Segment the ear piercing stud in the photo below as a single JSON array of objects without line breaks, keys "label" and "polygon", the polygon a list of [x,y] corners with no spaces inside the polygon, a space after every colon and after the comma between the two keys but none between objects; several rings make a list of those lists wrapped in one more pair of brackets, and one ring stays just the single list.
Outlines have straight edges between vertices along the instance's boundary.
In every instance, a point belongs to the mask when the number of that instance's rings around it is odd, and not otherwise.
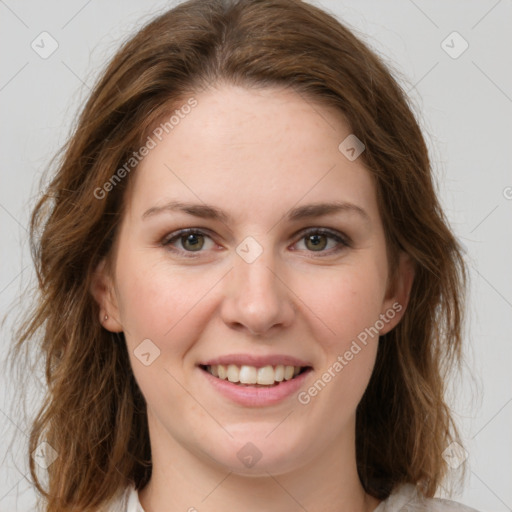
[{"label": "ear piercing stud", "polygon": [[108,315],[105,315],[104,317],[104,321],[106,321],[108,319]]}]

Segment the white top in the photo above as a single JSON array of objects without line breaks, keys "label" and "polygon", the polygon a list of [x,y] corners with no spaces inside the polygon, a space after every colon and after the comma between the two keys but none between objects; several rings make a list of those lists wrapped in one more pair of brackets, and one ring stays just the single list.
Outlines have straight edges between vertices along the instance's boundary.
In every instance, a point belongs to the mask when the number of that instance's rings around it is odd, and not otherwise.
[{"label": "white top", "polygon": [[[454,501],[438,498],[423,498],[417,491],[415,486],[411,484],[402,484],[385,500],[381,502],[373,512],[478,512],[477,510]],[[107,512],[145,512],[140,503],[136,489],[131,484],[111,507]]]}]

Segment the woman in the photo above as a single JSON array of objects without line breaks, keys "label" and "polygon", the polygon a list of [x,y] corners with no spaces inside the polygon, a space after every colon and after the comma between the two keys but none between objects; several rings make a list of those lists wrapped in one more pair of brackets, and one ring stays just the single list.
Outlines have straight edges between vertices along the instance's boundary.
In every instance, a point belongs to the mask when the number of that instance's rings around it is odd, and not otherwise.
[{"label": "woman", "polygon": [[404,93],[376,55],[335,19],[315,6],[295,0],[251,1],[190,0],[161,15],[124,44],[101,77],[84,108],[54,178],[32,215],[32,239],[41,292],[37,311],[20,334],[18,351],[40,330],[47,367],[48,397],[31,429],[30,453],[45,447],[48,487],[42,487],[35,457],[30,459],[32,476],[45,499],[45,511],[299,510],[324,511],[473,510],[453,502],[432,498],[451,469],[445,457],[462,446],[443,394],[447,369],[460,360],[465,273],[463,258],[435,195],[427,149]]}]

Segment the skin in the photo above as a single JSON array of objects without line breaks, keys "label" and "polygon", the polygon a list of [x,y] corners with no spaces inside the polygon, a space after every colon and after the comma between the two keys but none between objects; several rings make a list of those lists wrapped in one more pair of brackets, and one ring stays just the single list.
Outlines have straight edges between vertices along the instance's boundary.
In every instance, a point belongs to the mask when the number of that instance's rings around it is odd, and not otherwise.
[{"label": "skin", "polygon": [[[351,345],[352,341],[398,302],[403,309],[379,331],[383,335],[399,322],[406,307],[414,272],[408,258],[402,254],[395,281],[390,279],[383,227],[377,205],[375,186],[360,157],[351,163],[337,147],[352,132],[340,112],[311,102],[287,89],[249,89],[223,84],[194,96],[199,104],[150,152],[130,178],[125,210],[112,255],[112,271],[103,263],[98,267],[92,291],[101,308],[101,321],[107,330],[125,333],[132,369],[146,400],[153,462],[153,477],[138,496],[146,512],[197,510],[201,512],[224,510],[336,512],[373,511],[380,501],[364,493],[356,468],[355,443],[355,412],[374,368],[378,339],[376,335],[306,406],[298,402],[296,394],[270,407],[243,407],[217,393],[195,365],[209,358],[232,353],[293,355],[309,362],[313,369],[301,390],[307,390]],[[211,204],[231,215],[229,222],[199,218],[183,212],[165,211],[141,219],[146,210],[172,200]],[[329,201],[346,201],[366,211],[367,218],[351,210],[289,222],[284,216],[294,207]],[[236,247],[249,235],[260,244],[263,253],[250,264],[237,254]],[[327,228],[351,238],[349,247],[321,234],[316,247],[303,232],[307,228]],[[146,367],[133,352],[147,338],[161,351],[158,357]],[[255,445],[263,457],[251,468],[244,466],[236,454],[248,441]],[[203,228],[194,245],[179,237],[169,246],[162,245],[171,234],[183,228]]]}]

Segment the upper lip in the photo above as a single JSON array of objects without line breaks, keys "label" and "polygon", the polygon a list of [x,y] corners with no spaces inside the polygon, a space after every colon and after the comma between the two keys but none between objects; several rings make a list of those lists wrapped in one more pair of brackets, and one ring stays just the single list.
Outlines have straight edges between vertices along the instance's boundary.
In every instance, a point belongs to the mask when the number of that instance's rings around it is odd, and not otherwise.
[{"label": "upper lip", "polygon": [[262,356],[247,354],[227,354],[229,355],[224,355],[200,362],[199,364],[206,366],[234,364],[238,366],[242,366],[244,365],[257,367],[282,365],[291,366],[309,367],[312,365],[306,361],[297,358],[293,356],[278,354]]}]

